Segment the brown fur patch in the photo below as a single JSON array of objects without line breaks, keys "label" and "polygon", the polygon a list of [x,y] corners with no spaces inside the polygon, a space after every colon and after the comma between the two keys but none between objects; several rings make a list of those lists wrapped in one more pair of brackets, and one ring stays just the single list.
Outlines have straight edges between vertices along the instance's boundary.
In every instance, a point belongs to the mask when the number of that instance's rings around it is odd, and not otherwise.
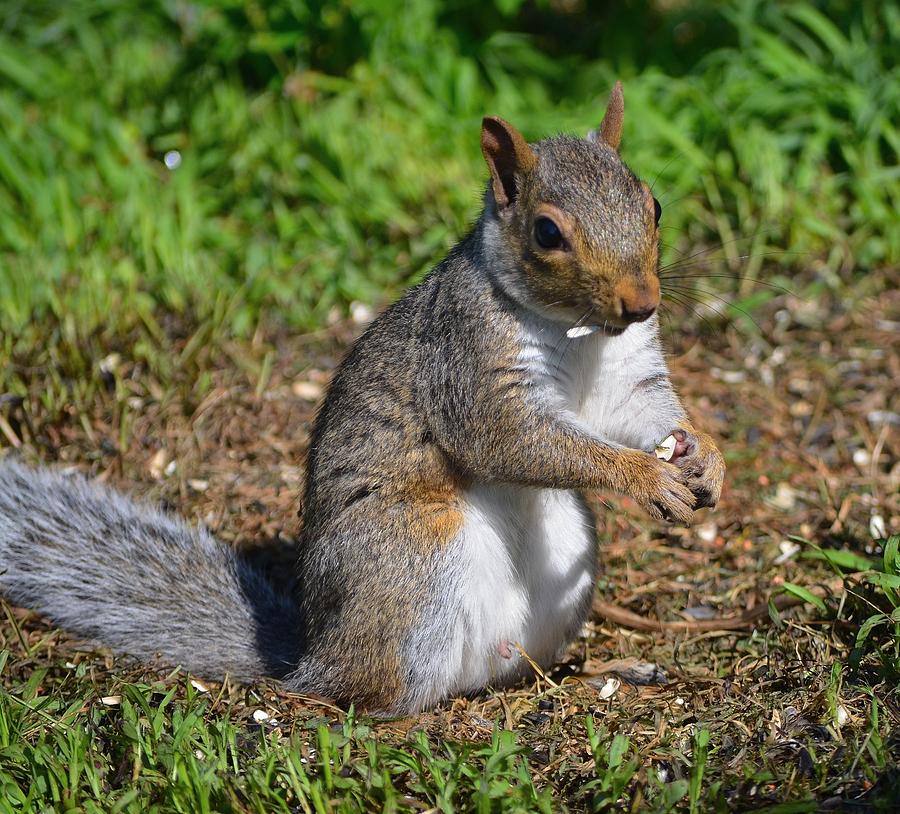
[{"label": "brown fur patch", "polygon": [[454,539],[462,524],[461,494],[468,484],[467,480],[451,465],[443,452],[433,445],[426,444],[406,452],[407,465],[403,468],[410,476],[402,480],[394,480],[382,496],[392,504],[403,517],[410,539],[422,553],[446,545]]},{"label": "brown fur patch", "polygon": [[458,503],[442,502],[433,502],[421,504],[414,504],[408,508],[410,531],[415,531],[415,535],[411,539],[420,539],[423,549],[447,545],[455,539],[461,530],[463,522],[463,515]]}]

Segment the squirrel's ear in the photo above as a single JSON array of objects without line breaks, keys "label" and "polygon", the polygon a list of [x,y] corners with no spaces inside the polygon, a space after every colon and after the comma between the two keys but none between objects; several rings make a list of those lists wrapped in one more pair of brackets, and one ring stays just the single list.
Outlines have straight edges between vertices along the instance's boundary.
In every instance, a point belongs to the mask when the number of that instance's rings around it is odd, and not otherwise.
[{"label": "squirrel's ear", "polygon": [[485,117],[482,122],[481,145],[483,154],[491,174],[493,194],[498,207],[501,211],[514,202],[517,194],[516,175],[524,175],[531,171],[536,163],[536,156],[522,135],[508,123],[497,117]]},{"label": "squirrel's ear", "polygon": [[617,81],[611,93],[603,120],[598,131],[592,131],[587,138],[592,141],[602,141],[617,151],[620,145],[623,127],[624,107],[624,100],[621,82]]}]

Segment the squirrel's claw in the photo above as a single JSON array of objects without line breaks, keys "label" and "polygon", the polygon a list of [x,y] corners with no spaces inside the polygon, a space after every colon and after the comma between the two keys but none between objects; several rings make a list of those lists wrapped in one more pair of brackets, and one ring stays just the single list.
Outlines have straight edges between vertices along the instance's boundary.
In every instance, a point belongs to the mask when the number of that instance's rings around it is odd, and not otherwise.
[{"label": "squirrel's claw", "polygon": [[696,499],[696,508],[715,507],[720,499],[726,469],[724,459],[711,437],[704,433],[685,434],[686,452],[672,461],[683,474],[686,484]]},{"label": "squirrel's claw", "polygon": [[690,526],[696,502],[695,496],[686,484],[684,474],[674,465],[642,453],[639,462],[639,476],[635,478],[628,492],[654,519]]},{"label": "squirrel's claw", "polygon": [[666,488],[652,498],[646,508],[649,513],[656,519],[681,525],[687,526],[691,525],[695,503],[695,497],[689,488],[679,483],[677,483]]}]

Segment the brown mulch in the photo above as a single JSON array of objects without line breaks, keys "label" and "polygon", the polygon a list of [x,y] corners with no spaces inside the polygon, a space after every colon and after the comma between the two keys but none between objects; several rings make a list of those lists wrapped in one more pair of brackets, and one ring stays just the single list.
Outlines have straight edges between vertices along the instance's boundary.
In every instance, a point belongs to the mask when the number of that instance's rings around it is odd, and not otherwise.
[{"label": "brown mulch", "polygon": [[[648,521],[626,498],[598,495],[602,572],[597,598],[647,620],[705,623],[639,631],[595,614],[560,669],[519,690],[456,700],[417,718],[377,725],[384,736],[402,739],[419,728],[444,739],[488,740],[495,724],[520,730],[534,750],[536,772],[576,778],[590,771],[583,724],[585,709],[600,714],[609,730],[630,733],[646,757],[678,775],[671,749],[688,748],[691,734],[700,722],[713,730],[721,759],[729,763],[801,760],[798,743],[813,739],[827,758],[841,743],[840,729],[830,716],[831,664],[846,661],[856,627],[845,620],[827,621],[810,605],[784,609],[775,623],[766,604],[786,581],[804,585],[840,611],[842,581],[833,570],[801,558],[788,539],[791,535],[876,558],[879,552],[872,531],[900,532],[900,291],[893,290],[851,305],[779,296],[758,319],[761,330],[696,321],[676,311],[665,322],[674,378],[696,423],[719,439],[730,468],[721,507],[701,515],[691,529],[663,528]],[[311,419],[329,374],[359,326],[343,324],[315,336],[265,335],[253,342],[214,342],[169,382],[156,381],[146,365],[128,358],[127,348],[106,361],[101,386],[80,407],[48,407],[42,399],[42,372],[17,360],[14,375],[30,389],[23,405],[14,400],[1,405],[0,445],[19,445],[24,457],[79,467],[133,494],[165,504],[239,546],[276,546],[283,556],[299,526],[298,507]],[[256,689],[287,718],[341,717],[325,700],[303,699],[263,687]],[[865,728],[869,695],[846,679],[837,690],[848,730]],[[22,630],[42,653],[70,653],[68,641],[32,620]],[[623,683],[607,698],[598,690],[610,675],[634,679],[633,666],[656,665],[658,684]],[[900,722],[896,688],[876,688],[884,720]],[[726,631],[707,620],[746,615],[754,622]],[[173,352],[183,351],[186,340],[173,340]],[[19,647],[7,630],[5,647]],[[97,670],[113,665],[99,656]],[[208,386],[197,383],[208,372]]]}]

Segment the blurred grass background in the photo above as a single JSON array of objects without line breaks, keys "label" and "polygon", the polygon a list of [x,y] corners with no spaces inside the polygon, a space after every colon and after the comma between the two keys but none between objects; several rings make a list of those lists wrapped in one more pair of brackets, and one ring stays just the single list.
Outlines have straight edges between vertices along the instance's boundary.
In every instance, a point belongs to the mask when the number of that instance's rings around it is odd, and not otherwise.
[{"label": "blurred grass background", "polygon": [[697,262],[721,264],[727,274],[805,280],[833,290],[888,285],[900,261],[900,68],[900,8],[896,2],[684,2],[665,0],[600,3],[589,0],[418,0],[401,6],[389,0],[220,0],[148,2],[141,0],[5,0],[0,28],[0,329],[8,354],[34,343],[52,323],[72,338],[101,334],[122,336],[139,324],[157,331],[160,314],[183,314],[190,325],[209,321],[247,335],[261,322],[310,330],[353,300],[382,303],[425,272],[461,234],[477,213],[485,173],[477,145],[480,117],[487,112],[508,117],[531,138],[597,126],[612,81],[623,78],[627,99],[625,159],[650,182],[664,206],[666,258],[720,246]]}]

